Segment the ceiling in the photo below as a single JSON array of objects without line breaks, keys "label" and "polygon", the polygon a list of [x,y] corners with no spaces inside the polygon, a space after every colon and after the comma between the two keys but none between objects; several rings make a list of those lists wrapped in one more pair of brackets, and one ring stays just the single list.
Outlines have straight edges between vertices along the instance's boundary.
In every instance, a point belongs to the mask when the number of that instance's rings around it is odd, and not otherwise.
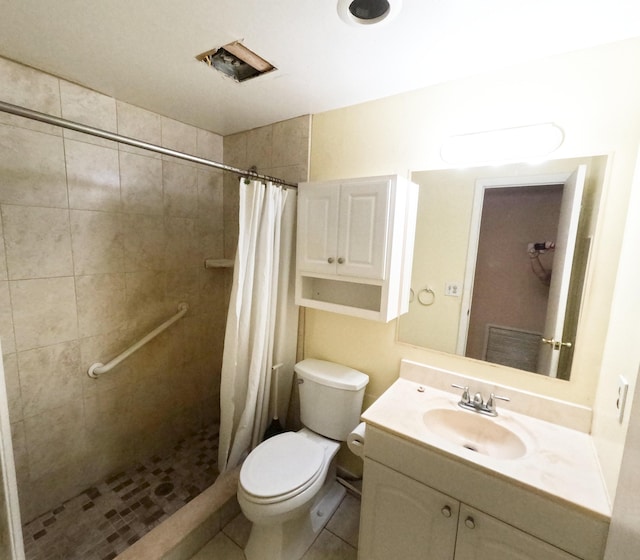
[{"label": "ceiling", "polygon": [[[225,135],[305,114],[327,111],[542,57],[640,36],[640,1],[633,0],[404,0],[397,17],[380,25],[351,27],[337,16],[337,0],[104,0],[97,2],[82,0],[0,0],[0,55],[56,75],[149,110]],[[197,61],[194,56],[237,40],[277,67],[276,71],[239,84]]]}]

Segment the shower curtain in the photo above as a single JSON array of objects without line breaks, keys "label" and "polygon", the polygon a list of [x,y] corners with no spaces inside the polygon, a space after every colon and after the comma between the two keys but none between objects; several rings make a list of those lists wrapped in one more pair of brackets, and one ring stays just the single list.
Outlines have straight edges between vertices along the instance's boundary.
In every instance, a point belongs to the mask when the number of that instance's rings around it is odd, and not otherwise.
[{"label": "shower curtain", "polygon": [[292,271],[296,193],[269,182],[265,184],[257,181],[246,182],[243,178],[240,183],[239,235],[224,344],[220,394],[221,413],[218,464],[220,472],[233,468],[261,441],[269,419],[269,400],[273,365],[283,363],[294,366],[297,329],[290,326],[293,306]]}]

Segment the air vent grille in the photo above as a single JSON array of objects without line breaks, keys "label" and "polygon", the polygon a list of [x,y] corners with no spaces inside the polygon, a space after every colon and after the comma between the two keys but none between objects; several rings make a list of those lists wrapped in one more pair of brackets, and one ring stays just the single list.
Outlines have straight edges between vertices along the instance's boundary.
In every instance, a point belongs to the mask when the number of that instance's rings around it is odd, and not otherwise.
[{"label": "air vent grille", "polygon": [[196,59],[202,61],[210,67],[233,79],[237,82],[243,82],[277,69],[273,65],[243,45],[238,40],[220,47],[206,52],[196,56]]}]

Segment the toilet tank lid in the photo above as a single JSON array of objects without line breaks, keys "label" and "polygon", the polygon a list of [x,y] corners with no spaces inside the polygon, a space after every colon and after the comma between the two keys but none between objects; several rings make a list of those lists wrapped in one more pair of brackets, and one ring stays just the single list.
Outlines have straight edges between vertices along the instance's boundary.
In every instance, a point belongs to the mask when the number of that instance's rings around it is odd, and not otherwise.
[{"label": "toilet tank lid", "polygon": [[294,369],[299,377],[330,387],[353,391],[357,391],[363,388],[368,384],[369,378],[367,374],[343,365],[327,361],[315,359],[305,359],[295,365]]}]

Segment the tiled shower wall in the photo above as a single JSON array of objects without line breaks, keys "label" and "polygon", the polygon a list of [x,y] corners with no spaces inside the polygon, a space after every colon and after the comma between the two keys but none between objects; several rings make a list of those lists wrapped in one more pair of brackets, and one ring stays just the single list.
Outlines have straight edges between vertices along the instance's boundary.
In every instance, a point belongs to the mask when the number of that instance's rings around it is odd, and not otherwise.
[{"label": "tiled shower wall", "polygon": [[[230,271],[204,270],[203,259],[224,257],[223,180],[220,171],[0,113],[0,327],[23,523],[84,489],[87,485],[160,448],[165,447],[218,416],[219,374],[227,304],[225,283]],[[0,96],[1,100],[221,162],[223,154],[223,137],[135,107],[33,69],[0,58]],[[181,300],[190,304],[188,315],[112,371],[96,380],[87,377],[87,369],[93,362],[105,362],[175,313]]]},{"label": "tiled shower wall", "polygon": [[[311,116],[307,115],[224,137],[224,155],[226,164],[245,170],[255,165],[259,173],[279,178],[290,183],[296,183],[308,180],[310,149]],[[225,238],[225,254],[229,257],[233,257],[237,245],[239,192],[238,185],[239,178],[228,173],[224,178]]]}]

